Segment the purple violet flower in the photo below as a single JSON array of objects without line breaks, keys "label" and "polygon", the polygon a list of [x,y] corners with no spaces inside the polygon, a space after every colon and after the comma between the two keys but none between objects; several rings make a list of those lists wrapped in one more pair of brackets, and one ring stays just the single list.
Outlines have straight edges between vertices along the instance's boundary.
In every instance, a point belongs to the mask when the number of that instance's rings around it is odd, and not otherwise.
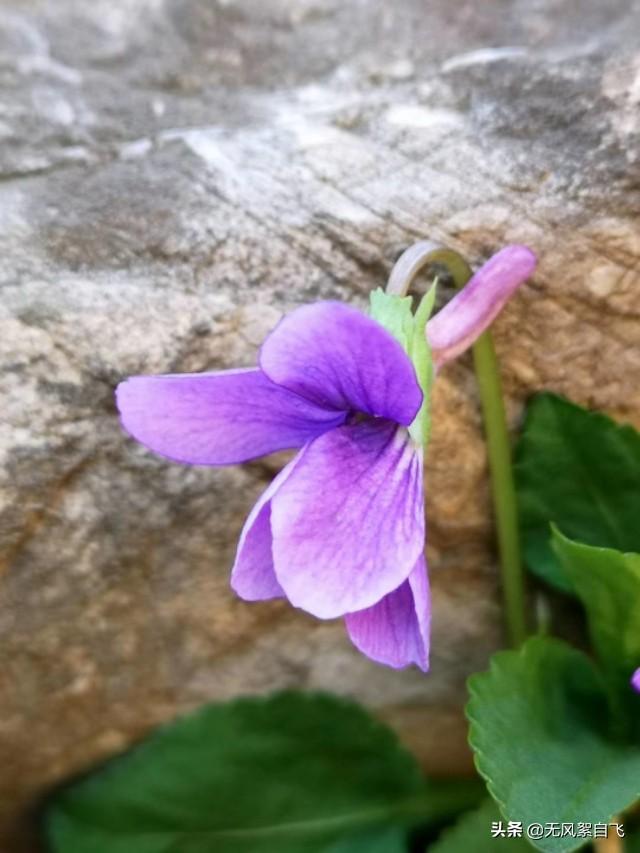
[{"label": "purple violet flower", "polygon": [[637,668],[630,679],[631,685],[636,692],[640,693],[640,668]]},{"label": "purple violet flower", "polygon": [[255,601],[282,597],[320,619],[344,617],[348,634],[357,648],[374,660],[398,669],[412,664],[428,670],[430,606],[424,543],[423,447],[428,433],[427,399],[432,375],[429,347],[436,370],[467,348],[492,321],[508,298],[535,268],[535,256],[524,246],[509,246],[491,258],[435,317],[425,324],[434,294],[426,296],[414,317],[410,300],[376,291],[372,296],[372,317],[338,302],[322,302],[301,307],[284,318],[261,346],[257,368],[196,374],[133,377],[118,385],[117,401],[124,429],[149,449],[184,464],[233,465],[282,449],[299,448],[299,453],[285,466],[257,502],[242,529],[231,577],[232,588],[244,600]]}]

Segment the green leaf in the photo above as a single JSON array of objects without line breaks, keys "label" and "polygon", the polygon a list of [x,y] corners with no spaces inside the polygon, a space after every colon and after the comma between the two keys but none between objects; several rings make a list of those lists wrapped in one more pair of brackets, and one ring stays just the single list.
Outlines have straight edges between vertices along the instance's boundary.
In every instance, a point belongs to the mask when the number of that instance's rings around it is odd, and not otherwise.
[{"label": "green leaf", "polygon": [[266,699],[245,699],[206,707],[161,730],[131,752],[109,763],[105,768],[59,792],[51,802],[46,815],[47,834],[53,853],[273,853],[328,853],[339,839],[355,839],[365,831],[454,815],[477,800],[477,787],[426,784],[414,759],[401,748],[392,732],[354,704],[328,695],[285,692]]},{"label": "green leaf", "polygon": [[[444,831],[436,842],[428,847],[428,853],[483,853],[525,853],[534,849],[530,843],[523,837],[492,837],[491,828],[493,823],[502,822],[506,832],[507,824],[494,801],[488,799],[478,809],[465,813],[454,826]],[[524,836],[524,826],[522,830]]]},{"label": "green leaf", "polygon": [[[616,682],[620,693],[632,697],[629,681],[633,672],[640,664],[640,554],[625,554],[615,550],[595,547],[571,541],[554,528],[553,533],[553,549],[586,611],[592,644],[603,666],[606,676]],[[635,710],[640,713],[640,703]]]},{"label": "green leaf", "polygon": [[625,826],[624,853],[640,853],[640,830],[633,831],[627,834]]},{"label": "green leaf", "polygon": [[[506,818],[528,825],[535,823],[607,823],[636,800],[640,794],[640,747],[610,740],[613,726],[604,683],[596,668],[585,655],[557,640],[535,636],[517,651],[501,652],[494,656],[489,672],[472,676],[469,680],[470,698],[466,712],[471,723],[470,742],[475,754],[477,767]],[[544,851],[569,851],[578,848],[584,839],[550,837],[536,841],[533,845]]]},{"label": "green leaf", "polygon": [[572,591],[571,583],[551,548],[549,523],[554,522],[567,537],[592,545],[640,553],[640,435],[631,426],[621,426],[602,414],[590,412],[562,398],[549,394],[542,394],[533,398],[528,407],[524,429],[516,451],[515,469],[524,553],[527,566],[546,581],[566,592]]},{"label": "green leaf", "polygon": [[373,830],[353,837],[340,840],[326,849],[326,853],[408,853],[407,830],[401,827],[391,826],[377,830]]}]

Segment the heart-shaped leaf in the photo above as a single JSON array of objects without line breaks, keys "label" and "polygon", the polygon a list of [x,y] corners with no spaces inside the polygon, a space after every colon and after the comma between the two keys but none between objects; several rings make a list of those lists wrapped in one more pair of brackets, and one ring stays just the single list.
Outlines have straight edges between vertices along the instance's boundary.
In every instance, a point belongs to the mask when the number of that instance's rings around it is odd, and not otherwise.
[{"label": "heart-shaped leaf", "polygon": [[[488,798],[480,807],[461,816],[453,827],[445,830],[437,841],[428,847],[428,853],[488,853],[530,853],[534,849],[524,837],[525,827],[510,827],[503,817],[494,801]],[[505,834],[494,834],[492,829],[495,825],[497,831]]]},{"label": "heart-shaped leaf", "polygon": [[551,394],[539,394],[528,405],[523,432],[517,447],[515,470],[524,554],[529,569],[551,584],[567,592],[572,592],[572,585],[550,545],[550,522],[554,522],[566,536],[579,542],[626,551],[640,551],[640,435],[631,426],[622,426],[602,414],[590,412],[564,399]]},{"label": "heart-shaped leaf", "polygon": [[[109,763],[105,768],[57,793],[46,814],[47,837],[54,853],[260,853],[334,853],[338,840],[348,844],[345,851],[362,849],[362,834],[374,829],[387,834],[389,824],[403,825],[451,816],[477,801],[476,784],[426,784],[414,759],[399,744],[393,733],[355,704],[327,695],[286,692],[264,699],[246,699],[205,707],[156,733],[133,751]],[[387,844],[398,844],[398,834],[387,836]]]},{"label": "heart-shaped leaf", "polygon": [[636,718],[640,718],[640,696],[631,690],[629,682],[632,674],[640,664],[640,554],[626,554],[615,550],[590,546],[571,541],[554,528],[553,535],[553,548],[586,611],[592,644],[602,664],[605,676],[616,684],[617,689],[622,697],[628,698],[630,710]]},{"label": "heart-shaped leaf", "polygon": [[407,829],[400,826],[390,826],[365,832],[354,836],[341,839],[326,849],[326,853],[408,853]]},{"label": "heart-shaped leaf", "polygon": [[[600,675],[587,657],[562,642],[548,638],[537,637],[528,640],[520,650],[499,653],[494,656],[489,672],[475,675],[469,679],[470,699],[466,710],[471,723],[470,742],[475,753],[477,767],[506,818],[528,825],[536,823],[606,823],[640,797],[640,746],[612,740],[615,722],[611,717],[605,685]],[[568,837],[547,837],[532,843],[541,850],[558,852],[577,849],[585,840]]]},{"label": "heart-shaped leaf", "polygon": [[624,849],[625,853],[640,853],[640,830],[637,829],[629,834],[625,834]]}]

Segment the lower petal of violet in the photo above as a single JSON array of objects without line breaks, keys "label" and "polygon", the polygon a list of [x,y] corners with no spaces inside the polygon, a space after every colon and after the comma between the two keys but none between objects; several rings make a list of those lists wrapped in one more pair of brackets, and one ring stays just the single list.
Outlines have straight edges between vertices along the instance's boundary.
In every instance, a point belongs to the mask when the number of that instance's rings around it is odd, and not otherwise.
[{"label": "lower petal of violet", "polygon": [[258,601],[284,597],[285,595],[275,575],[272,552],[271,511],[272,498],[293,472],[302,455],[300,453],[284,467],[257,501],[246,521],[240,537],[231,576],[231,586],[238,596],[248,601]]},{"label": "lower petal of violet", "polygon": [[430,602],[426,561],[422,555],[406,581],[373,606],[359,612],[348,614],[345,619],[348,634],[356,648],[374,661],[396,668],[401,668],[414,664],[424,671],[428,670],[429,660]]},{"label": "lower petal of violet", "polygon": [[304,448],[292,473],[273,496],[271,503],[271,521],[275,575],[291,603],[320,618],[332,618],[365,609],[399,586],[409,575],[424,548],[424,526],[422,456],[403,427],[382,419],[369,419],[340,427],[311,442]]}]

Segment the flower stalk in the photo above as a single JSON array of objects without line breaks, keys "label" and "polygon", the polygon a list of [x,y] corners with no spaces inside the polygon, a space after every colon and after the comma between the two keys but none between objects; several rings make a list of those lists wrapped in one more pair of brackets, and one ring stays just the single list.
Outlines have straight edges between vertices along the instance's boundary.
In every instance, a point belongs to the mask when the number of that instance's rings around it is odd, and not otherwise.
[{"label": "flower stalk", "polygon": [[478,339],[472,349],[475,370],[482,410],[491,478],[491,486],[500,561],[505,621],[510,644],[516,649],[524,641],[527,635],[523,570],[521,561],[516,496],[511,457],[511,450],[498,361],[490,332],[486,331]]}]

